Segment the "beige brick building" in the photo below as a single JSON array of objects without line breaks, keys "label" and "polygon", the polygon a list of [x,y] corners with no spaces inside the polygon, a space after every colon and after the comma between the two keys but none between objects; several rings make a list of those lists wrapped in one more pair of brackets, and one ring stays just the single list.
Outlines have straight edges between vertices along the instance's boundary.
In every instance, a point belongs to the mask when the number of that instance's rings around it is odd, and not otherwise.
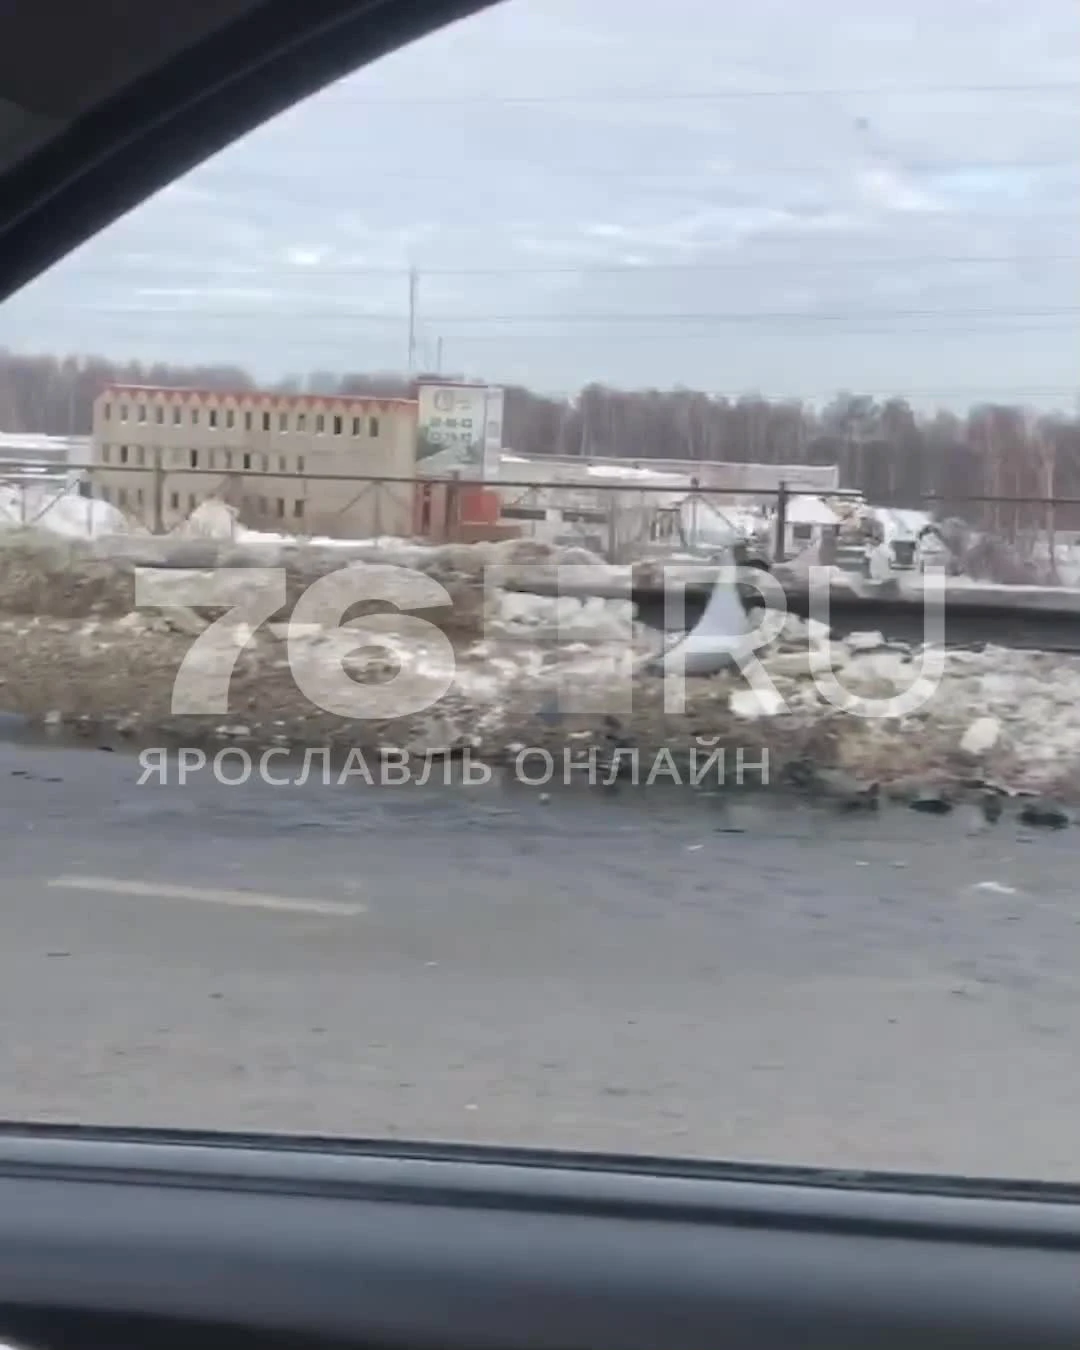
[{"label": "beige brick building", "polygon": [[410,535],[413,529],[414,489],[410,483],[373,483],[357,480],[414,476],[418,406],[414,400],[224,392],[139,386],[110,386],[95,400],[91,464],[94,493],[150,526],[166,531],[181,523],[203,501],[214,496],[237,507],[244,523],[254,528],[305,534],[360,538],[383,534]]}]

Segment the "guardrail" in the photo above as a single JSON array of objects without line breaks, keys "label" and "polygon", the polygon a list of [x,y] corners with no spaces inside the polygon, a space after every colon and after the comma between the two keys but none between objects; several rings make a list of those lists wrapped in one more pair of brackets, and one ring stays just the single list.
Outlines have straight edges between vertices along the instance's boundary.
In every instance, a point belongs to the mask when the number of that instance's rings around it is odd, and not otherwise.
[{"label": "guardrail", "polygon": [[[941,603],[932,595],[929,604],[943,603],[944,645],[952,647],[990,646],[1064,653],[1080,653],[1080,592],[1062,588],[949,585],[946,580]],[[918,645],[927,640],[926,593],[921,586],[902,587],[896,582],[854,584],[845,578],[833,578],[823,586],[812,588],[807,577],[780,574],[771,574],[781,591],[783,612],[805,619],[818,619],[840,638],[854,632],[880,632],[886,640]],[[623,580],[561,581],[552,568],[547,576],[540,568],[527,578],[509,578],[502,584],[508,589],[538,594],[633,602],[639,622],[669,632],[691,631],[697,626],[716,585],[715,578],[627,578]],[[772,587],[760,590],[752,570],[746,569],[737,584],[743,606],[752,617],[754,610],[780,607]]]}]

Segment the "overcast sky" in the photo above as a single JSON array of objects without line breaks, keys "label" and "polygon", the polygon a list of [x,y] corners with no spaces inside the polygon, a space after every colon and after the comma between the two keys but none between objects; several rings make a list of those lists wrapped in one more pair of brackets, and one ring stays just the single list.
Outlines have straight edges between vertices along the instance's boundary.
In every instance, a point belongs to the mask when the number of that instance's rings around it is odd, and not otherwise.
[{"label": "overcast sky", "polygon": [[409,267],[417,268],[418,364],[431,369],[441,337],[444,370],[566,392],[594,379],[624,386],[683,384],[717,392],[825,396],[841,386],[960,406],[990,396],[1075,408],[1080,381],[1080,7],[1071,0],[757,0],[744,6],[712,0],[507,0],[339,82],[216,157],[110,229],[0,309],[0,343],[22,350],[93,351],[124,358],[242,362],[263,380],[311,370],[405,369]]}]

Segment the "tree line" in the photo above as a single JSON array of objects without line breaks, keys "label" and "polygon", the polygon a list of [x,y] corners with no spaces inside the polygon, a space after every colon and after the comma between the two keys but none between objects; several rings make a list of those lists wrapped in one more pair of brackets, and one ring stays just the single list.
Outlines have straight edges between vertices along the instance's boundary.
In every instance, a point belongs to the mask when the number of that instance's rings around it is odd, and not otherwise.
[{"label": "tree line", "polygon": [[[1074,415],[1036,415],[1023,407],[986,402],[959,413],[943,409],[919,413],[903,398],[882,399],[842,390],[824,407],[750,394],[734,399],[691,390],[619,390],[591,383],[572,399],[557,399],[520,387],[507,388],[503,444],[528,457],[552,454],[795,464],[839,464],[842,486],[860,490],[872,503],[915,508],[932,496],[939,516],[956,516],[1009,537],[1020,529],[1080,529],[1080,507],[1062,506],[1051,514],[1034,504],[978,503],[974,498],[1080,498],[1080,419]],[[258,387],[249,372],[239,367],[109,361],[100,357],[27,356],[0,349],[0,431],[89,435],[94,397],[110,382],[242,391]],[[410,396],[416,384],[403,374],[314,372],[285,378],[268,387],[275,392]]]}]

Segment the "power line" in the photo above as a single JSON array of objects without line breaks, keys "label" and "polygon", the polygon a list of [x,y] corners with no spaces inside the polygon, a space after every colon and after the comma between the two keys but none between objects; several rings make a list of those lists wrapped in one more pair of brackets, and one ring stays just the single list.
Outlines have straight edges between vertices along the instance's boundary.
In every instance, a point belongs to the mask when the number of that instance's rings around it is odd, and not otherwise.
[{"label": "power line", "polygon": [[[825,336],[820,328],[769,327],[758,324],[736,334],[741,345],[757,339],[826,341],[856,337],[905,338],[923,336],[939,341],[956,337],[983,340],[1033,334],[1056,335],[1074,342],[1077,335],[1077,324],[1024,323],[993,326],[965,324],[954,326],[858,326],[828,329]],[[498,329],[484,333],[441,330],[438,335],[452,350],[461,345],[506,347],[512,344],[523,346],[530,343],[567,342],[574,338],[601,341],[606,345],[628,342],[646,342],[662,347],[677,339],[679,343],[705,342],[717,345],[719,338],[716,329],[669,329],[663,330],[633,329],[531,331],[527,332]],[[264,330],[267,316],[254,315],[214,322],[204,333],[209,338],[228,333],[230,340],[247,340],[254,329]],[[150,318],[172,321],[172,326],[154,325],[156,334],[189,332],[192,319],[204,316],[171,312],[125,315],[144,324]],[[325,337],[295,332],[289,334],[289,347],[301,346],[326,348],[330,342],[340,346],[341,330]],[[386,330],[368,335],[371,339],[386,340]],[[405,331],[406,321],[401,319],[394,334]],[[315,316],[305,316],[322,324],[324,320]]]},{"label": "power line", "polygon": [[[905,337],[923,335],[936,338],[959,336],[979,338],[1002,337],[1033,333],[1054,334],[1075,338],[1077,330],[1075,325],[1025,324],[993,327],[968,325],[953,327],[878,327],[833,329],[831,335],[837,338],[856,336]],[[669,331],[618,330],[593,333],[582,333],[577,336],[598,338],[606,342],[645,341],[663,344],[677,337],[680,342],[695,341],[717,342],[715,332],[686,330],[673,332]],[[565,330],[547,333],[510,333],[503,331],[488,334],[458,333],[448,330],[440,334],[450,345],[542,341],[567,342],[569,335]],[[755,327],[752,331],[739,334],[739,341],[743,342],[755,337],[809,338],[821,343],[821,331]]]},{"label": "power line", "polygon": [[514,313],[469,315],[461,314],[430,314],[425,316],[425,323],[459,322],[482,323],[525,322],[601,323],[644,322],[728,323],[785,322],[834,322],[890,320],[900,318],[1012,318],[1063,317],[1080,315],[1080,305],[1064,307],[919,309],[859,310],[806,312],[778,310],[653,312],[627,313],[612,311],[588,313],[558,312],[543,314]]},{"label": "power line", "polygon": [[[732,259],[698,262],[597,263],[536,265],[526,264],[489,267],[459,267],[437,266],[417,268],[420,278],[427,276],[491,276],[612,274],[671,272],[753,271],[763,267],[790,267],[802,270],[841,270],[858,267],[933,265],[987,265],[1080,262],[1080,252],[1058,253],[1033,252],[989,255],[971,254],[909,254],[833,259],[782,258]],[[384,276],[406,280],[410,274],[409,267],[368,264],[341,264],[333,266],[275,263],[270,270],[218,274],[218,279],[239,281],[260,279],[286,274],[290,279],[309,280],[325,276]],[[204,273],[214,265],[165,261],[159,264],[147,262],[144,269],[151,273]],[[115,278],[121,270],[137,275],[143,269],[126,262],[111,267],[78,268],[78,276]]]},{"label": "power line", "polygon": [[[536,313],[511,312],[484,314],[450,313],[429,313],[422,316],[426,325],[445,323],[634,323],[639,322],[720,323],[792,322],[796,323],[888,321],[898,319],[1066,318],[1080,316],[1080,305],[1053,307],[925,308],[876,310],[856,309],[809,312],[789,310],[755,310],[641,312],[600,311],[585,313],[571,311]],[[251,309],[233,310],[205,307],[187,309],[140,306],[94,306],[81,311],[90,314],[119,314],[141,319],[156,316],[201,319],[235,318],[246,320],[286,322],[301,319],[404,324],[410,322],[408,313],[384,313],[337,308],[291,307],[280,305],[268,311]],[[80,312],[73,306],[62,307],[68,315]]]},{"label": "power line", "polygon": [[762,88],[665,91],[590,90],[586,92],[524,94],[512,93],[485,93],[412,96],[348,96],[338,102],[362,107],[515,104],[635,103],[673,103],[771,99],[804,99],[850,97],[920,97],[939,94],[962,95],[1054,93],[1080,93],[1080,81],[1046,81],[1042,82],[1019,82],[832,87],[781,89]]},{"label": "power line", "polygon": [[[993,395],[999,398],[1075,396],[1080,390],[1080,380],[1076,385],[1033,387],[1000,387],[984,385],[966,385],[898,388],[894,386],[869,386],[860,383],[853,389],[833,388],[776,396],[780,398],[817,398],[836,397],[841,393],[849,393],[856,397],[869,396],[881,399],[930,396],[963,395]],[[714,397],[737,398],[757,392],[746,386],[740,389],[703,391]]]},{"label": "power line", "polygon": [[[578,174],[584,177],[631,181],[654,179],[663,181],[692,174],[723,174],[723,166],[704,164],[637,169],[615,168],[609,164],[592,166],[562,162],[516,160],[499,166],[500,172],[534,173],[539,170],[547,174],[562,176]],[[932,160],[907,160],[897,154],[895,167],[909,173],[927,173],[971,170],[1064,169],[1080,170],[1080,156],[1040,159]],[[791,173],[820,173],[832,170],[850,170],[857,162],[854,155],[846,162],[802,160],[788,162],[743,160],[731,166],[731,170],[744,174]],[[439,174],[375,165],[370,169],[381,180],[401,180],[419,183],[462,183],[461,173]],[[244,179],[260,177],[280,181],[280,176],[271,169],[261,170],[244,166]],[[311,151],[304,149],[305,161],[329,158],[325,141]],[[222,187],[232,184],[233,174],[221,171]]]}]

